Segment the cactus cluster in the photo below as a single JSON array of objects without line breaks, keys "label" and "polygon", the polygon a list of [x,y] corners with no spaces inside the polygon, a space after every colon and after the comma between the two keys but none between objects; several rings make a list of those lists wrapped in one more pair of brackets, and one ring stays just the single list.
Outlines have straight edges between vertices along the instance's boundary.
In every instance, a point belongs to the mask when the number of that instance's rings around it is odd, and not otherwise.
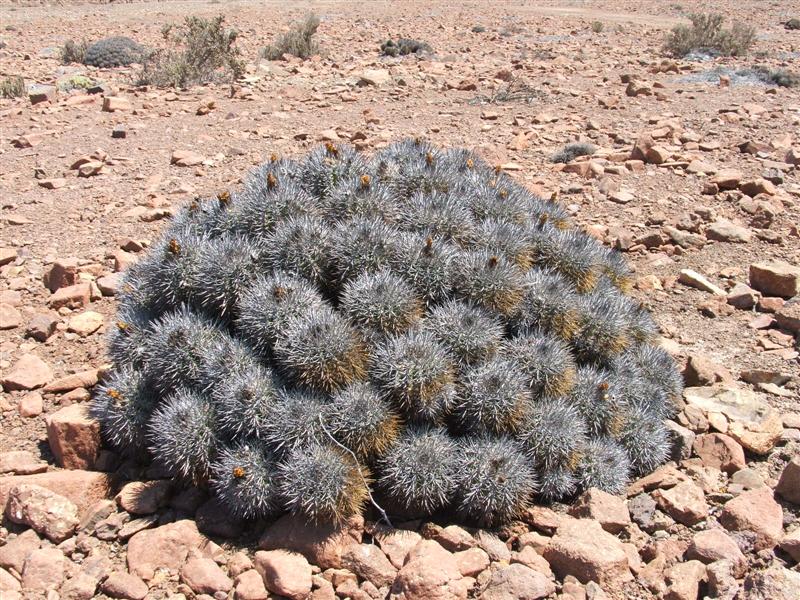
[{"label": "cactus cluster", "polygon": [[115,368],[94,394],[93,408],[107,442],[129,458],[153,458],[182,480],[208,486],[235,516],[259,519],[288,509],[314,520],[338,522],[360,512],[370,498],[392,515],[415,517],[444,513],[489,526],[515,519],[532,501],[562,500],[592,486],[619,493],[631,476],[647,473],[666,459],[670,447],[664,423],[681,391],[681,380],[672,359],[653,343],[657,328],[648,313],[628,295],[632,276],[622,258],[570,224],[566,211],[556,202],[538,198],[467,150],[438,148],[422,140],[405,140],[366,157],[345,144],[326,144],[299,161],[274,156],[247,177],[242,189],[195,201],[181,210],[151,251],[128,271],[119,292],[119,312],[108,343]]},{"label": "cactus cluster", "polygon": [[146,52],[145,48],[130,38],[123,36],[116,36],[100,40],[90,45],[86,49],[83,60],[84,64],[100,68],[107,68],[125,66],[142,61]]}]

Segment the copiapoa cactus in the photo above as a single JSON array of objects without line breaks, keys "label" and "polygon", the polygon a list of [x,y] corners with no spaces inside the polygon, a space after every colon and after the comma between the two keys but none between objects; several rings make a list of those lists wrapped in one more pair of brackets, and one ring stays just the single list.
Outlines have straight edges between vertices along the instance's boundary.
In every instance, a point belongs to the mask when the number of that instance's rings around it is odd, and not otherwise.
[{"label": "copiapoa cactus", "polygon": [[114,369],[96,391],[92,408],[108,444],[130,457],[150,456],[179,479],[208,487],[235,517],[260,519],[288,510],[315,521],[342,522],[372,502],[408,519],[440,513],[491,526],[516,518],[531,502],[564,500],[591,486],[619,493],[631,477],[650,472],[670,454],[665,424],[681,392],[681,379],[671,358],[654,344],[656,328],[648,313],[628,295],[631,274],[623,258],[571,225],[566,211],[555,202],[538,198],[467,150],[441,150],[421,140],[404,140],[367,157],[347,145],[325,144],[300,161],[274,156],[247,177],[241,189],[194,201],[180,211],[147,256],[129,270],[119,291],[119,313],[108,342]]}]

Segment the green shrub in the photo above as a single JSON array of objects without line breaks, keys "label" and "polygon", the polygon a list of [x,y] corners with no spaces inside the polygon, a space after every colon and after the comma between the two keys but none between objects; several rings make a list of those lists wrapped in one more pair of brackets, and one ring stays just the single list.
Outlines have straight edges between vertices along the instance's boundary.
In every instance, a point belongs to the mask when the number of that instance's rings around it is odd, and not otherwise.
[{"label": "green shrub", "polygon": [[308,14],[303,20],[297,23],[288,31],[277,36],[272,44],[262,49],[261,56],[269,60],[279,60],[286,54],[304,59],[320,53],[319,43],[313,38],[320,24],[320,18],[314,14]]},{"label": "green shrub", "polygon": [[74,40],[68,40],[62,47],[60,53],[61,62],[64,64],[69,64],[74,63],[83,64],[84,62],[86,52],[89,45],[87,41],[83,40],[79,42],[75,42]]},{"label": "green shrub", "polygon": [[796,87],[800,86],[800,76],[795,72],[780,68],[778,69],[771,69],[765,66],[756,66],[739,73],[741,74],[746,72],[756,77],[765,83],[772,84],[782,87]]},{"label": "green shrub", "polygon": [[604,25],[602,22],[598,21],[594,21],[591,25],[591,29],[593,33],[602,33],[604,29]]},{"label": "green shrub", "polygon": [[730,29],[723,29],[724,18],[721,14],[693,14],[688,17],[693,22],[691,26],[681,24],[674,27],[668,35],[663,49],[671,55],[681,57],[698,50],[706,50],[725,56],[740,56],[745,54],[755,41],[755,30],[752,26],[739,22],[734,22]]},{"label": "green shrub", "polygon": [[162,31],[165,40],[173,44],[172,48],[155,51],[146,57],[137,79],[138,85],[149,85],[186,88],[192,85],[206,83],[216,80],[233,81],[239,78],[244,71],[244,64],[240,57],[240,52],[234,45],[238,35],[235,30],[223,28],[225,18],[221,15],[209,20],[195,16],[187,17],[181,26],[166,25]]},{"label": "green shrub", "polygon": [[5,98],[16,98],[24,96],[26,92],[26,86],[23,77],[16,75],[5,77],[0,83],[0,97]]}]

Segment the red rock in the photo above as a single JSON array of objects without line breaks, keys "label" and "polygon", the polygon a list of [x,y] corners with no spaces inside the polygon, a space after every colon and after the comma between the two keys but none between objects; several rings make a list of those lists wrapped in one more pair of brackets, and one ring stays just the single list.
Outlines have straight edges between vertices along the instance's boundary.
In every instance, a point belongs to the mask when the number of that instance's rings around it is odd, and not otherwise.
[{"label": "red rock", "polygon": [[132,107],[130,102],[127,98],[119,96],[106,96],[103,100],[102,111],[107,112],[130,111]]},{"label": "red rock", "polygon": [[397,570],[390,562],[386,556],[375,544],[359,544],[348,547],[342,554],[342,563],[344,567],[357,575],[362,579],[369,581],[378,587],[390,586],[396,576]]},{"label": "red rock", "polygon": [[692,560],[684,563],[679,563],[675,565],[667,571],[667,581],[669,585],[666,592],[663,596],[663,600],[696,600],[699,593],[700,583],[707,580],[706,573],[706,568],[704,564],[698,561]]},{"label": "red rock", "polygon": [[58,260],[45,269],[42,279],[45,287],[55,293],[58,289],[74,285],[78,283],[78,260],[73,258]]},{"label": "red rock", "polygon": [[103,296],[114,296],[121,285],[122,277],[121,273],[111,273],[111,274],[100,277],[95,281]]},{"label": "red rock", "polygon": [[630,515],[622,499],[596,488],[591,488],[584,492],[570,508],[569,514],[578,518],[587,518],[597,520],[605,530],[611,533],[618,533],[630,524]]},{"label": "red rock", "polygon": [[699,386],[712,385],[718,382],[734,382],[733,375],[724,367],[714,362],[707,357],[699,354],[690,354],[687,363],[683,376],[687,386]]},{"label": "red rock", "polygon": [[18,254],[15,248],[6,248],[0,247],[0,266],[8,264],[16,260]]},{"label": "red rock", "polygon": [[783,551],[790,555],[795,562],[800,562],[800,529],[795,529],[794,531],[787,533],[781,542],[780,546]]},{"label": "red rock", "polygon": [[672,465],[667,464],[657,469],[652,473],[633,482],[629,487],[627,491],[627,496],[632,497],[644,492],[659,488],[668,488],[688,479],[686,474],[678,470]]},{"label": "red rock", "polygon": [[46,420],[48,440],[51,449],[59,466],[69,469],[82,469],[91,468],[98,456],[101,446],[100,425],[98,421],[90,417],[88,404],[74,404],[65,407],[48,416]]},{"label": "red rock", "polygon": [[730,474],[746,466],[744,452],[741,446],[731,437],[720,433],[698,434],[693,445],[694,453],[702,460],[704,465],[716,468]]},{"label": "red rock", "polygon": [[45,385],[53,379],[53,374],[48,364],[38,357],[32,354],[24,354],[17,362],[9,373],[5,375],[2,381],[3,388],[7,391],[36,389]]},{"label": "red rock", "polygon": [[283,549],[298,552],[303,555],[312,563],[323,569],[332,568],[341,568],[341,557],[345,549],[351,545],[361,543],[364,524],[363,518],[358,515],[339,527],[323,524],[313,524],[298,516],[288,514],[283,516],[266,528],[259,542],[259,547],[264,550]]},{"label": "red rock", "polygon": [[46,471],[48,467],[47,463],[35,457],[31,452],[25,451],[9,451],[0,453],[0,474],[11,474],[22,475],[38,473]]},{"label": "red rock", "polygon": [[0,547],[0,567],[7,569],[13,569],[18,573],[22,573],[26,559],[33,551],[39,549],[41,542],[38,536],[34,530],[28,529],[19,534],[14,538],[7,540],[6,544]]},{"label": "red rock", "polygon": [[5,303],[0,303],[0,330],[4,330],[13,329],[20,326],[22,319],[21,313],[14,307]]},{"label": "red rock", "polygon": [[51,314],[43,313],[38,313],[33,316],[26,327],[26,336],[30,337],[39,342],[44,342],[55,332],[58,321],[56,317]]},{"label": "red rock", "polygon": [[43,413],[43,399],[40,393],[33,391],[20,398],[18,405],[18,411],[21,417],[26,418],[30,418],[38,416]]},{"label": "red rock", "polygon": [[647,152],[653,147],[654,141],[648,134],[642,134],[637,140],[630,154],[630,160],[635,161],[640,161],[647,162]]},{"label": "red rock", "polygon": [[75,333],[82,337],[87,337],[102,327],[104,323],[104,319],[103,315],[95,311],[86,311],[69,318],[67,330],[70,332]]},{"label": "red rock", "polygon": [[453,553],[455,559],[458,566],[459,570],[463,576],[474,577],[484,570],[489,567],[490,561],[486,552],[480,548],[475,547],[465,550]]},{"label": "red rock", "polygon": [[719,516],[719,522],[730,531],[751,531],[757,534],[758,539],[756,545],[756,549],[772,548],[781,540],[783,533],[783,516],[781,506],[774,500],[772,490],[767,487],[763,487],[743,492],[737,497],[727,502]]},{"label": "red rock", "polygon": [[266,588],[262,577],[254,568],[240,573],[235,580],[235,596],[236,600],[268,600],[269,594]]},{"label": "red rock", "polygon": [[43,391],[49,393],[59,393],[68,392],[80,388],[90,388],[98,382],[98,369],[93,369],[84,371],[65,376],[54,381],[45,386]]},{"label": "red rock", "polygon": [[573,575],[583,583],[595,581],[605,588],[618,589],[620,585],[632,579],[629,567],[627,555],[621,541],[606,531],[595,521],[584,519],[564,519],[558,529],[557,533],[543,551],[543,556],[557,575],[562,578],[568,575]]},{"label": "red rock", "polygon": [[374,534],[375,539],[392,564],[399,570],[403,565],[409,553],[422,539],[419,533],[409,530],[393,529],[385,531],[379,531]]},{"label": "red rock", "polygon": [[109,476],[104,473],[75,470],[62,470],[30,475],[22,475],[0,478],[0,509],[5,509],[6,504],[10,490],[15,486],[21,484],[34,484],[48,489],[67,498],[77,506],[81,514],[98,501],[105,498],[108,494],[111,484]]},{"label": "red rock", "polygon": [[741,191],[749,196],[754,197],[760,194],[774,195],[777,193],[777,189],[774,184],[767,180],[762,178],[756,178],[756,179],[745,181],[740,183],[739,188]]},{"label": "red rock", "polygon": [[18,594],[21,590],[21,584],[12,574],[0,567],[0,594],[3,594],[4,600],[7,596],[9,600],[16,600],[22,597]]},{"label": "red rock", "polygon": [[756,305],[760,295],[757,291],[742,283],[738,283],[728,292],[727,299],[728,304],[740,309],[749,309]]},{"label": "red rock", "polygon": [[[554,577],[549,564],[539,553],[534,545],[529,544],[523,547],[517,552],[512,555],[511,562],[522,564],[545,575],[549,578]],[[545,544],[540,548],[543,550]],[[546,537],[545,541],[549,541]]]},{"label": "red rock", "polygon": [[775,317],[779,328],[789,331],[796,335],[800,334],[800,303],[795,302],[785,304],[776,310]]},{"label": "red rock", "polygon": [[49,306],[56,310],[62,307],[74,309],[86,307],[90,303],[91,295],[91,285],[88,283],[80,283],[74,285],[58,289],[50,298],[48,302]]},{"label": "red rock", "polygon": [[435,535],[431,537],[446,549],[451,552],[455,552],[468,549],[476,545],[475,539],[464,529],[456,525],[451,525],[439,530]]},{"label": "red rock", "polygon": [[192,151],[175,150],[171,156],[171,164],[182,167],[195,166],[200,165],[205,159],[204,157]]},{"label": "red rock", "polygon": [[392,585],[389,598],[393,600],[466,600],[468,592],[467,579],[462,578],[456,559],[436,542],[432,540],[423,540],[410,552],[405,564],[400,570]]},{"label": "red rock", "polygon": [[312,585],[312,570],[310,565],[303,555],[280,550],[256,552],[254,559],[255,568],[262,575],[266,588],[273,593],[286,597],[292,600],[305,600],[311,591]]},{"label": "red rock", "polygon": [[147,584],[140,578],[123,571],[114,571],[105,580],[102,585],[102,591],[108,596],[112,598],[124,600],[142,600],[147,596],[148,590]]},{"label": "red rock", "polygon": [[96,593],[99,580],[97,577],[85,572],[79,572],[73,576],[64,583],[59,591],[60,600],[91,600],[96,597]]},{"label": "red rock", "polygon": [[181,579],[185,583],[197,594],[206,594],[213,595],[218,592],[227,592],[233,587],[233,583],[215,561],[210,558],[190,558],[184,565],[181,571]]},{"label": "red rock", "polygon": [[63,583],[67,560],[63,553],[57,548],[50,547],[36,550],[30,553],[26,560],[22,575],[22,587],[29,592],[45,592],[50,589],[58,589]]},{"label": "red rock", "polygon": [[800,293],[800,267],[781,261],[767,262],[750,264],[749,274],[750,285],[761,292],[766,296],[777,296],[789,298]]},{"label": "red rock", "polygon": [[506,566],[499,565],[493,570],[492,577],[481,596],[481,600],[538,600],[549,596],[555,593],[555,584],[544,575],[521,564],[517,563]]},{"label": "red rock", "polygon": [[12,488],[9,492],[5,513],[11,521],[28,526],[57,544],[72,536],[78,524],[78,510],[75,504],[66,498],[46,488],[30,484],[21,484]]},{"label": "red rock", "polygon": [[691,481],[683,481],[671,489],[653,491],[653,496],[660,508],[672,518],[688,526],[694,525],[708,516],[708,507],[702,489]]},{"label": "red rock", "polygon": [[127,552],[127,560],[129,571],[133,574],[147,581],[153,578],[156,569],[163,568],[176,573],[183,565],[190,553],[202,547],[206,542],[205,538],[200,534],[194,522],[187,520],[181,520],[163,526],[138,532],[128,541]]},{"label": "red rock", "polygon": [[686,553],[687,559],[700,561],[707,564],[721,560],[730,560],[735,567],[736,572],[741,575],[746,567],[746,558],[733,539],[720,529],[709,529],[695,534]]},{"label": "red rock", "polygon": [[742,178],[742,174],[740,171],[733,169],[721,169],[710,179],[710,183],[715,184],[722,190],[729,190],[737,188]]},{"label": "red rock", "polygon": [[778,494],[785,499],[797,505],[800,505],[800,457],[795,456],[784,468],[781,474],[777,485],[775,489]]}]

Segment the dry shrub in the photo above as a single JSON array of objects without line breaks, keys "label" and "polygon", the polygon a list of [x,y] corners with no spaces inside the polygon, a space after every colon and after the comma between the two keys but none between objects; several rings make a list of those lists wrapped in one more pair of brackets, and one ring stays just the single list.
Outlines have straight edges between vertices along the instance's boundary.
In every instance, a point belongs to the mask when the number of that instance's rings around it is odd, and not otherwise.
[{"label": "dry shrub", "polygon": [[0,81],[0,97],[5,98],[16,98],[24,96],[26,92],[26,88],[24,78],[18,75],[14,75],[6,77]]},{"label": "dry shrub", "polygon": [[88,46],[88,42],[84,40],[77,42],[73,40],[68,40],[62,47],[60,51],[60,56],[62,64],[73,64],[71,63],[83,64]]},{"label": "dry shrub", "polygon": [[269,60],[279,60],[286,54],[304,59],[320,53],[320,47],[314,36],[320,24],[320,18],[314,14],[307,14],[303,20],[297,23],[288,31],[277,36],[272,44],[262,49],[261,56]]},{"label": "dry shrub", "polygon": [[209,20],[194,16],[187,17],[181,26],[167,25],[162,31],[164,38],[174,46],[169,49],[164,49],[153,52],[145,60],[137,81],[138,85],[149,85],[184,88],[217,80],[234,81],[244,73],[244,64],[240,57],[240,52],[234,45],[238,33],[233,29],[226,30],[223,26],[225,18],[221,15]]},{"label": "dry shrub", "polygon": [[709,51],[725,56],[740,56],[745,54],[755,41],[755,30],[752,26],[739,22],[734,22],[730,29],[723,28],[724,18],[721,14],[693,14],[689,16],[691,26],[681,24],[674,27],[668,35],[665,43],[664,50],[674,56],[683,57],[694,51]]}]

